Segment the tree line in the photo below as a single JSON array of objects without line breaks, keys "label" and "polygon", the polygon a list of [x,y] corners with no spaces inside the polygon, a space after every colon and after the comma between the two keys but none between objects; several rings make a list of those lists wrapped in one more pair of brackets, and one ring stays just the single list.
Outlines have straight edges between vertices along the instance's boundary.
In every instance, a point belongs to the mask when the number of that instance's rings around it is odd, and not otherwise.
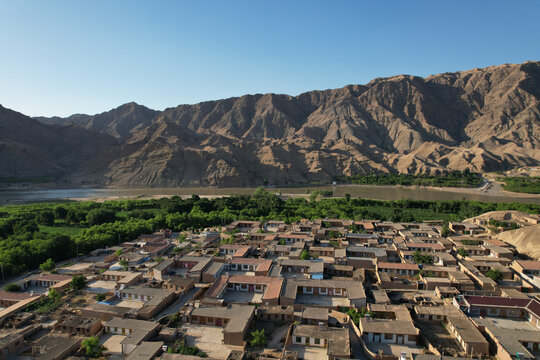
[{"label": "tree line", "polygon": [[339,177],[335,180],[346,183],[370,185],[392,185],[415,186],[451,187],[479,187],[483,182],[481,174],[472,172],[468,169],[461,171],[453,171],[444,174],[440,172],[432,175],[428,174],[415,174],[393,173],[370,174],[364,175],[360,174],[356,175]]},{"label": "tree line", "polygon": [[336,218],[387,220],[402,222],[433,220],[456,221],[475,216],[488,211],[503,210],[516,210],[539,214],[540,205],[520,203],[488,203],[473,201],[435,201],[405,200],[389,201],[346,198],[324,198],[318,201],[299,198],[284,199],[263,189],[257,189],[253,195],[239,195],[210,199],[194,195],[186,200],[178,197],[144,200],[129,200],[107,201],[102,203],[90,202],[43,203],[0,207],[0,260],[6,276],[15,275],[28,270],[36,269],[50,257],[55,263],[89,251],[114,245],[163,228],[168,228],[174,231],[195,230],[225,225],[237,219],[248,220],[259,220],[276,219],[290,223],[301,219]]}]

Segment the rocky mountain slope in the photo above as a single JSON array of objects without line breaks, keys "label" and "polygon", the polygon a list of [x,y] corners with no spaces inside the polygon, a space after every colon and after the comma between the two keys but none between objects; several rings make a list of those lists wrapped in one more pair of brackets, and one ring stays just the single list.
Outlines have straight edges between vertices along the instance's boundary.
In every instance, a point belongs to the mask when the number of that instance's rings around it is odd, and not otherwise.
[{"label": "rocky mountain slope", "polygon": [[75,114],[67,118],[54,117],[50,118],[42,117],[35,118],[44,124],[65,125],[72,125],[92,130],[111,135],[117,138],[124,138],[132,132],[136,131],[150,125],[151,121],[159,112],[138,104],[131,102],[106,112],[99,114],[93,115]]},{"label": "rocky mountain slope", "polygon": [[[38,127],[36,142],[28,137],[14,137],[0,128],[0,144],[11,144],[10,152],[0,150],[0,164],[11,163],[11,167],[0,166],[0,176],[40,175],[47,170],[62,181],[79,182],[91,173],[91,181],[101,184],[170,186],[181,185],[215,185],[234,186],[259,185],[266,181],[282,185],[331,180],[335,176],[374,172],[440,172],[469,168],[475,171],[495,171],[521,166],[540,166],[540,62],[528,62],[520,65],[503,65],[461,72],[435,75],[425,78],[404,75],[374,80],[365,85],[352,85],[339,89],[309,92],[295,96],[272,94],[260,94],[180,106],[157,112],[132,103],[99,115],[75,115],[66,119],[31,119],[5,109],[0,114],[0,127],[8,125],[21,134]],[[83,146],[77,139],[80,133],[89,134]],[[34,153],[42,157],[35,161]],[[58,151],[65,155],[57,158]]]}]

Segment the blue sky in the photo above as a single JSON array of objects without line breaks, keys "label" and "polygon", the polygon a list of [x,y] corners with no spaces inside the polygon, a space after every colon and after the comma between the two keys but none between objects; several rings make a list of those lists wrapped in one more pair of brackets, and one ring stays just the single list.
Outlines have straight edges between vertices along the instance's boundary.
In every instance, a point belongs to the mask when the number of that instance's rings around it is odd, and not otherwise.
[{"label": "blue sky", "polygon": [[399,74],[426,75],[505,63],[518,63],[528,60],[540,60],[540,28],[538,24],[540,0],[474,1],[466,0],[438,1],[314,1],[109,1],[52,1],[0,0],[0,104],[29,115],[64,116],[74,113],[99,113],[132,100],[158,110],[177,105],[253,93],[277,92],[295,95],[309,90],[341,87],[348,84],[366,83],[375,78]]}]

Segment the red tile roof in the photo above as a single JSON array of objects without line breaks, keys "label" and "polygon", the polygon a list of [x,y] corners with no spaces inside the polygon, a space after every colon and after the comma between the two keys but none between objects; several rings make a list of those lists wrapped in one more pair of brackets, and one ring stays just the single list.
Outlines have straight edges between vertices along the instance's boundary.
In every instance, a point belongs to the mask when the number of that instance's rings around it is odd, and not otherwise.
[{"label": "red tile roof", "polygon": [[487,296],[464,296],[469,304],[477,306],[487,306],[510,307],[526,307],[531,300],[530,299],[512,298],[501,297]]}]

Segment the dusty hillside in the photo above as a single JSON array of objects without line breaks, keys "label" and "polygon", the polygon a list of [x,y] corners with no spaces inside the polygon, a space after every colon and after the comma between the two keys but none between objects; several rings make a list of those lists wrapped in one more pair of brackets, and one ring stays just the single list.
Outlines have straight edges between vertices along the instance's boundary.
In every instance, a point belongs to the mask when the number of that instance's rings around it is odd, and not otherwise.
[{"label": "dusty hillside", "polygon": [[[107,147],[100,149],[108,155],[99,158],[99,168],[89,168],[104,183],[131,185],[228,185],[237,186],[262,184],[264,180],[281,185],[331,180],[335,176],[378,171],[434,172],[468,168],[475,171],[492,171],[540,165],[540,62],[529,62],[517,65],[504,65],[462,72],[441,74],[423,78],[404,75],[374,80],[366,85],[352,85],[339,89],[309,92],[297,96],[261,94],[179,106],[158,113],[135,104],[128,104],[103,114],[93,116],[77,115],[69,122],[89,131],[103,133],[118,139],[120,148]],[[62,178],[73,181],[81,178],[82,169],[65,164]],[[0,176],[6,176],[10,173],[2,168]],[[17,160],[17,154],[7,156]],[[50,123],[59,121],[40,119]],[[2,131],[0,139],[7,138]],[[20,147],[28,145],[21,140]],[[49,127],[52,132],[60,130]]]},{"label": "dusty hillside", "polygon": [[496,235],[497,238],[504,241],[509,243],[516,247],[519,252],[527,255],[540,261],[540,238],[538,235],[540,232],[540,224],[538,225],[533,225],[524,227],[516,230],[506,231]]}]

